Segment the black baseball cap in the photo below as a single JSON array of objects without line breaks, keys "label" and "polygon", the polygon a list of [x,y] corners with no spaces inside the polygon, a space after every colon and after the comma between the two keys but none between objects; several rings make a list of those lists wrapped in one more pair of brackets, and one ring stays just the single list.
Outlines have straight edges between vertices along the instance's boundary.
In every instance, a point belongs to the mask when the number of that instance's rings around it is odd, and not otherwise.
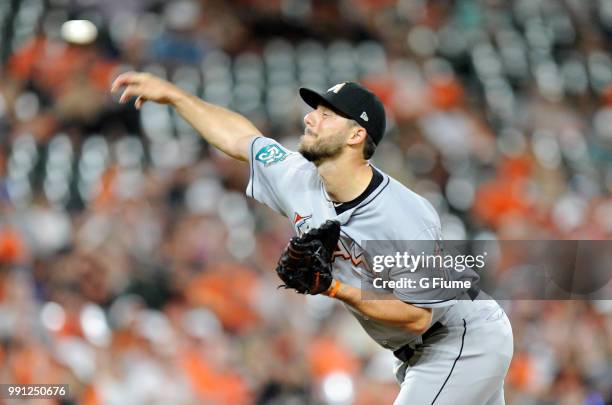
[{"label": "black baseball cap", "polygon": [[343,82],[333,86],[323,93],[303,87],[299,89],[299,93],[302,99],[310,106],[316,109],[319,104],[323,102],[347,117],[354,120],[364,127],[369,135],[374,141],[377,146],[384,134],[386,126],[386,119],[384,107],[379,98],[373,93],[358,83],[352,82]]}]

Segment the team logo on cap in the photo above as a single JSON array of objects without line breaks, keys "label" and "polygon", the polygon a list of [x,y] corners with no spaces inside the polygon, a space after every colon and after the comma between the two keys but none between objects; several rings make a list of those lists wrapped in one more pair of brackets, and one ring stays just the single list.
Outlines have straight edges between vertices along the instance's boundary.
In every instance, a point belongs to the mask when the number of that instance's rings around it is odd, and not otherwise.
[{"label": "team logo on cap", "polygon": [[364,110],[360,116],[360,118],[367,122],[368,120],[369,122],[369,118],[366,112]]},{"label": "team logo on cap", "polygon": [[346,85],[346,82],[342,82],[344,83],[340,83],[333,86],[328,89],[327,92],[332,92],[336,94],[338,94],[341,89]]}]

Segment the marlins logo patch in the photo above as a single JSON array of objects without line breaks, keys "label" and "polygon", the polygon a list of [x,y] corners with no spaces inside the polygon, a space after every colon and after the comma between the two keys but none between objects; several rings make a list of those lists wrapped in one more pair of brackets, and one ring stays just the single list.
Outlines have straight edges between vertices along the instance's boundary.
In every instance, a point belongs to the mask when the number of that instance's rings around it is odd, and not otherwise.
[{"label": "marlins logo patch", "polygon": [[271,144],[265,146],[258,151],[255,157],[256,160],[264,164],[266,167],[279,162],[285,159],[288,155],[286,151],[281,148],[278,144]]},{"label": "marlins logo patch", "polygon": [[296,212],[294,214],[293,220],[294,226],[298,235],[301,236],[309,230],[310,230],[310,227],[307,221],[311,218],[312,218],[312,214],[310,215],[303,216]]}]

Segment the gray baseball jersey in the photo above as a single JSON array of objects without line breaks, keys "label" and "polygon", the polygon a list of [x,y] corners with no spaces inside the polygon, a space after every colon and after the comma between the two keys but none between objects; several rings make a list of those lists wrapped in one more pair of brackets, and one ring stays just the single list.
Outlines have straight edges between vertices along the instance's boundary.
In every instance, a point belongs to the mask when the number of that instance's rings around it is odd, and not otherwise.
[{"label": "gray baseball jersey", "polygon": [[[369,268],[363,242],[374,240],[403,241],[424,240],[437,240],[441,238],[441,227],[438,215],[428,201],[411,191],[395,180],[381,172],[382,181],[362,202],[338,215],[332,202],[328,196],[315,166],[299,154],[288,150],[274,140],[263,137],[253,139],[251,150],[251,178],[247,190],[247,194],[288,218],[298,235],[319,226],[329,219],[337,219],[341,225],[341,237],[334,257],[333,276],[344,283],[360,288],[363,282],[376,276]],[[369,335],[383,347],[395,350],[418,337],[399,328],[367,318],[351,307],[347,306]],[[400,300],[421,306],[434,308],[434,323],[455,300],[431,299],[435,292],[430,289],[411,288],[407,289],[395,289],[391,292]]]},{"label": "gray baseball jersey", "polygon": [[[368,247],[364,245],[364,241],[433,241],[441,239],[441,227],[439,217],[429,202],[379,170],[379,182],[362,200],[339,213],[327,193],[315,165],[305,159],[301,154],[290,151],[272,139],[264,137],[255,137],[251,143],[249,158],[251,174],[246,194],[288,218],[297,234],[301,234],[324,223],[328,219],[338,220],[341,225],[341,235],[337,250],[334,255],[333,276],[341,282],[361,289],[365,280],[370,280],[375,276],[369,263]],[[461,337],[464,324],[451,309],[466,306],[457,305],[458,299],[436,296],[437,292],[431,288],[397,288],[388,290],[398,299],[419,306],[432,308],[433,318],[432,324],[438,321],[451,325],[455,322],[457,336],[446,336],[447,341],[458,342]],[[422,343],[421,337],[400,328],[368,318],[350,306],[345,305],[371,337],[382,346],[394,351],[407,345]],[[445,403],[443,396],[432,387],[427,394],[421,398],[410,395],[414,403]],[[497,373],[499,367],[493,367],[497,372],[488,380],[482,376],[481,381],[492,381],[497,394],[505,371]],[[405,364],[398,364],[398,381],[404,386],[404,376],[410,377]],[[438,356],[440,363],[435,366],[449,368],[454,359],[442,360],[443,356]],[[458,396],[447,389],[444,393],[451,401]],[[453,358],[456,351],[442,348],[442,352]],[[455,379],[453,382],[465,387],[466,382]],[[481,316],[490,316],[481,311]],[[451,279],[453,274],[445,274]]]}]

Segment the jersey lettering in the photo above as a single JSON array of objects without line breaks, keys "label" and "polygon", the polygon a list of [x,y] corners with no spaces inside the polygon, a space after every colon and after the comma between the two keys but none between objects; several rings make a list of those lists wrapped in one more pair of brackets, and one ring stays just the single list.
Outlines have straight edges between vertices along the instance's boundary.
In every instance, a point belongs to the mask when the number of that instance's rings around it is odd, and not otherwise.
[{"label": "jersey lettering", "polygon": [[361,248],[358,244],[351,240],[350,241],[350,246],[347,247],[346,243],[341,237],[332,257],[332,263],[338,257],[344,260],[350,260],[354,266],[358,266],[364,263],[363,252]]}]

